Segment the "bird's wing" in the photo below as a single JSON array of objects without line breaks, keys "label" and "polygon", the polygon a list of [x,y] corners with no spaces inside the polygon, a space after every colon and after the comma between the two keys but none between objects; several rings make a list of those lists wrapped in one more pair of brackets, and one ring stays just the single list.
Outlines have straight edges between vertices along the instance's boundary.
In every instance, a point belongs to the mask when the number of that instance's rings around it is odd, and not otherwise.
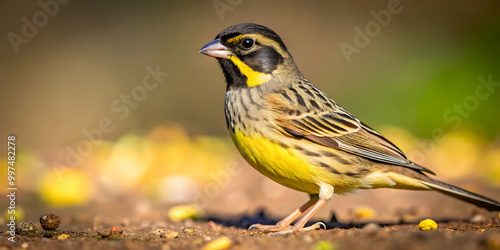
[{"label": "bird's wing", "polygon": [[[330,105],[319,105],[316,101],[314,105],[308,105],[307,102],[312,100],[305,99],[297,102],[279,93],[268,96],[267,100],[273,110],[277,113],[275,123],[281,131],[290,136],[301,137],[324,146],[337,149],[357,155],[364,158],[393,165],[397,165],[434,174],[433,172],[408,160],[404,153],[392,143],[377,132],[361,122],[356,118],[329,99]],[[302,95],[298,97],[303,99],[308,95]]]}]

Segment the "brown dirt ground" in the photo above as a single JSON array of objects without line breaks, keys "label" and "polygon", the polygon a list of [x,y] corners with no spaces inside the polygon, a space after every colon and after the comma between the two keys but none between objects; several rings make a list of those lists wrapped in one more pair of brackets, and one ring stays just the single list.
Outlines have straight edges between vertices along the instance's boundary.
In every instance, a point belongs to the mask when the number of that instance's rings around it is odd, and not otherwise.
[{"label": "brown dirt ground", "polygon": [[[249,167],[245,167],[203,207],[204,219],[196,221],[172,222],[168,219],[169,208],[174,204],[154,203],[149,199],[132,194],[109,200],[95,201],[84,206],[57,208],[47,206],[34,194],[25,193],[18,196],[22,198],[19,203],[24,209],[25,215],[24,221],[32,221],[38,228],[38,233],[31,235],[16,235],[16,243],[8,241],[6,221],[0,216],[0,249],[89,249],[93,250],[108,249],[200,249],[220,237],[228,237],[231,242],[228,249],[416,249],[500,249],[500,221],[498,212],[490,212],[435,192],[411,191],[384,189],[362,191],[357,195],[336,196],[313,217],[311,222],[324,221],[328,229],[277,236],[246,230],[251,224],[274,224],[307,200],[307,195],[283,187],[264,177]],[[451,181],[451,183],[499,200],[500,189],[489,186],[470,177],[468,182]],[[39,222],[40,215],[51,211],[59,216],[61,224],[55,232],[49,233],[43,230]],[[431,218],[439,224],[436,231],[422,231],[417,228],[420,220]],[[373,217],[361,218],[352,211],[364,206],[374,211]],[[123,228],[123,234],[110,234],[112,226]],[[57,239],[60,234],[70,235],[65,239]],[[373,226],[374,222],[381,227]]]},{"label": "brown dirt ground", "polygon": [[[34,222],[39,231],[37,234],[16,236],[16,242],[12,243],[7,240],[8,235],[4,230],[0,239],[0,249],[90,249],[94,250],[105,249],[201,249],[213,240],[225,236],[231,240],[229,249],[500,249],[500,223],[496,213],[477,210],[480,220],[474,223],[455,218],[434,219],[438,224],[438,229],[433,231],[420,231],[417,225],[421,218],[399,216],[399,222],[386,222],[367,219],[355,219],[345,222],[338,222],[334,215],[330,221],[325,221],[328,229],[277,236],[272,236],[268,234],[245,230],[250,225],[256,223],[275,223],[277,219],[268,217],[263,210],[253,214],[236,216],[231,218],[209,217],[200,221],[187,221],[175,223],[169,222],[163,215],[121,217],[118,212],[120,219],[104,217],[89,216],[81,212],[61,215],[61,228],[54,232],[43,231],[38,221]],[[110,230],[113,225],[124,229],[123,233],[110,234]],[[61,234],[69,235],[68,239],[56,239]],[[374,223],[379,224],[380,228],[365,225]],[[329,241],[326,245],[318,242]]]}]

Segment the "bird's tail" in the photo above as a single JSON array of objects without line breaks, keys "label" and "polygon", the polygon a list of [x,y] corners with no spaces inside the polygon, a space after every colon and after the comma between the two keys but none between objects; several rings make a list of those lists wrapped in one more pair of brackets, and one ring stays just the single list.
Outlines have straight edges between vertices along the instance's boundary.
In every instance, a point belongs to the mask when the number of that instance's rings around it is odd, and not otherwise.
[{"label": "bird's tail", "polygon": [[438,181],[433,179],[433,183],[426,181],[419,181],[423,184],[434,190],[456,198],[469,203],[473,204],[491,211],[500,211],[500,202],[494,200],[481,195],[476,194],[446,183]]}]

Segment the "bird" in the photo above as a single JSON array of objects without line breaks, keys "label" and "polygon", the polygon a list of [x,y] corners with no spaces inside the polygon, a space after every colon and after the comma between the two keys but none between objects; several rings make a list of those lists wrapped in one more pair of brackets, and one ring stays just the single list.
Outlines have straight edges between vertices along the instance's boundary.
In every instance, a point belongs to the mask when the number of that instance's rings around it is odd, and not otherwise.
[{"label": "bird", "polygon": [[199,52],[205,55],[216,58],[222,70],[226,82],[225,109],[226,124],[233,142],[244,159],[261,174],[286,187],[309,194],[309,200],[275,225],[253,224],[249,229],[268,233],[281,234],[318,229],[325,224],[319,222],[307,227],[305,225],[314,214],[336,194],[352,193],[364,189],[387,188],[413,190],[433,190],[473,204],[491,211],[500,211],[500,202],[437,180],[431,177],[434,172],[412,161],[393,143],[345,110],[306,79],[299,70],[280,36],[268,27],[252,23],[241,23],[230,26],[219,33],[214,40],[205,45]]}]

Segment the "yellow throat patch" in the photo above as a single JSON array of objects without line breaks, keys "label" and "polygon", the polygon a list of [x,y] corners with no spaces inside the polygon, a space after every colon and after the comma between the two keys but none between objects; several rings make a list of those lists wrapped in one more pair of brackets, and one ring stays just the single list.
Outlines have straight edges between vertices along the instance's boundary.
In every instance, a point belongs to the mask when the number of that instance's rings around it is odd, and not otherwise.
[{"label": "yellow throat patch", "polygon": [[228,58],[239,68],[240,72],[246,76],[247,78],[247,86],[252,87],[254,87],[262,84],[268,81],[272,78],[271,74],[262,73],[262,72],[255,71],[237,57],[235,56],[229,56]]}]

